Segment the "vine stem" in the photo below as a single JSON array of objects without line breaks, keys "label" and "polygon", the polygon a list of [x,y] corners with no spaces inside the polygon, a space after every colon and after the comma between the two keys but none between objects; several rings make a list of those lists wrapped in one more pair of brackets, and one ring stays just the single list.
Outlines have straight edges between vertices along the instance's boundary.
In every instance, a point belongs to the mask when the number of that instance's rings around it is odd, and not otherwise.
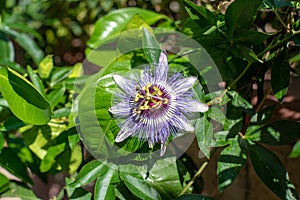
[{"label": "vine stem", "polygon": [[277,10],[274,10],[274,12],[277,18],[283,27],[290,31],[290,27],[289,29],[285,23],[284,23]]},{"label": "vine stem", "polygon": [[187,184],[178,196],[179,197],[185,194],[187,191],[192,185],[198,176],[200,176],[203,171],[207,165],[208,163],[208,161],[205,161],[201,166],[199,169],[188,184]]}]

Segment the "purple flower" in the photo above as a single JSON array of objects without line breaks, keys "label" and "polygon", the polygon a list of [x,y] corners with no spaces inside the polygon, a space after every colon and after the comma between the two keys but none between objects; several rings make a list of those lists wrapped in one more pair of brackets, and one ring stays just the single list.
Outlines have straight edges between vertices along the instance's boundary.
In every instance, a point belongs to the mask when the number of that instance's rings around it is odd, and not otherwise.
[{"label": "purple flower", "polygon": [[207,105],[192,99],[193,93],[191,89],[197,79],[196,77],[184,77],[179,73],[174,74],[168,79],[168,66],[167,55],[162,51],[158,64],[155,69],[151,71],[150,67],[146,67],[136,79],[130,80],[119,75],[113,75],[113,79],[122,92],[116,94],[115,103],[109,110],[119,121],[120,130],[115,139],[116,142],[121,142],[131,136],[136,136],[147,141],[150,148],[153,148],[155,143],[161,143],[161,156],[165,154],[166,144],[170,135],[175,136],[179,131],[188,132],[194,132],[194,128],[188,121],[187,116],[195,112],[205,112],[209,109]]}]

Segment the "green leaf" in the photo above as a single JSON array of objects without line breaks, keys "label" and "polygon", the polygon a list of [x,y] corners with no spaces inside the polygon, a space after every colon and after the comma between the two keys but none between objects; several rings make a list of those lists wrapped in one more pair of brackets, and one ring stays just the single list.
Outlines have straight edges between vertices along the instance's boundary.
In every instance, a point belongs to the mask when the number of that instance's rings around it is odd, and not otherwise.
[{"label": "green leaf", "polygon": [[240,95],[238,92],[234,91],[230,91],[226,94],[232,99],[232,105],[236,107],[240,108],[244,111],[251,115],[251,116],[254,115],[255,111],[254,112],[253,107],[250,102],[249,102],[241,96]]},{"label": "green leaf", "polygon": [[41,79],[40,78],[32,69],[30,66],[27,66],[27,71],[29,75],[31,81],[34,86],[38,89],[41,94],[45,96],[45,89]]},{"label": "green leaf", "polygon": [[[68,198],[71,200],[88,200],[92,199],[92,194],[81,187],[78,188],[66,187],[67,195],[68,193]],[[68,178],[66,178],[66,185],[70,184],[71,180]]]},{"label": "green leaf", "polygon": [[9,184],[10,182],[8,178],[2,174],[0,172],[0,195],[4,192],[8,190],[9,188]]},{"label": "green leaf", "polygon": [[22,121],[18,118],[14,116],[10,117],[4,122],[4,126],[6,130],[6,131],[10,131],[12,130],[17,131],[17,130],[25,125],[23,121]]},{"label": "green leaf", "polygon": [[222,124],[222,126],[225,122],[226,124],[226,116],[224,114],[219,108],[215,107],[211,107],[208,111],[207,113],[209,118],[213,120]]},{"label": "green leaf", "polygon": [[69,116],[71,112],[71,108],[65,107],[58,109],[53,112],[53,114],[52,118],[54,119],[56,118],[67,117]]},{"label": "green leaf", "polygon": [[[175,199],[179,194],[183,188],[181,184],[178,172],[178,170],[175,157],[168,157],[170,158],[161,159],[155,162],[155,163],[149,172],[148,176],[145,181],[147,182],[160,193],[161,197],[165,200],[170,199]],[[147,176],[146,174],[143,176]]]},{"label": "green leaf", "polygon": [[109,39],[114,37],[121,33],[122,31],[126,26],[130,20],[134,15],[138,14],[150,25],[151,25],[162,19],[164,19],[168,21],[172,20],[171,19],[164,15],[156,13],[152,11],[146,10],[139,8],[121,8],[123,9],[118,9],[113,11],[99,19],[96,23],[95,25],[95,29],[90,39],[87,44],[90,48],[96,48],[104,43],[109,40]]},{"label": "green leaf", "polygon": [[258,9],[262,4],[262,0],[253,0],[249,1],[239,0],[235,0],[234,2],[229,5],[225,14],[225,19],[227,27],[227,33],[230,38],[232,38],[235,31],[242,28],[246,28],[250,27],[250,25],[254,18],[253,17],[255,16]]},{"label": "green leaf", "polygon": [[75,127],[73,127],[69,129],[68,132],[68,140],[70,148],[73,150],[74,148],[80,140],[79,133],[78,135],[77,131]]},{"label": "green leaf", "polygon": [[40,33],[36,31],[25,23],[19,22],[14,21],[14,23],[9,22],[7,23],[4,21],[3,23],[10,28],[15,30],[30,34],[31,35],[32,35],[40,41],[44,40],[43,39]]},{"label": "green leaf", "polygon": [[11,29],[7,26],[3,25],[4,26],[1,26],[0,30],[6,33],[12,37],[27,53],[31,56],[35,64],[38,65],[42,59],[44,55],[43,52],[36,43],[31,37],[23,33],[21,33]]},{"label": "green leaf", "polygon": [[53,57],[52,55],[48,55],[39,63],[38,68],[38,72],[41,78],[46,79],[50,76],[50,74],[52,71],[54,66],[53,65]]},{"label": "green leaf", "polygon": [[19,73],[24,75],[26,72],[24,68],[22,66],[15,62],[10,61],[0,60],[0,64],[1,66],[5,66],[9,67],[14,70],[18,72]]},{"label": "green leaf", "polygon": [[92,161],[83,166],[76,178],[76,180],[68,185],[67,187],[72,188],[80,187],[89,183],[96,179],[102,172],[105,166],[105,163],[102,163],[96,160]]},{"label": "green leaf", "polygon": [[290,59],[289,58],[289,62],[295,62],[300,61],[300,54],[299,54],[295,56]]},{"label": "green leaf", "polygon": [[152,64],[158,64],[159,58],[160,58],[161,50],[159,44],[154,35],[151,31],[153,30],[143,27],[143,50],[149,63]]},{"label": "green leaf", "polygon": [[10,190],[1,195],[1,197],[5,197],[9,198],[9,197],[13,198],[13,197],[22,199],[23,200],[39,200],[41,199],[37,198],[31,188],[29,188],[23,185],[12,182],[11,181],[10,186],[9,184]]},{"label": "green leaf", "polygon": [[271,70],[271,83],[274,96],[280,101],[282,102],[287,92],[290,81],[290,67],[287,58],[287,51],[284,51],[275,58],[272,64]]},{"label": "green leaf", "polygon": [[241,44],[242,44],[249,47],[249,46],[253,46],[260,45],[267,39],[271,36],[270,34],[266,34],[261,32],[249,30],[247,29],[240,29],[235,35],[233,39],[234,39],[234,43]]},{"label": "green leaf", "polygon": [[71,174],[75,173],[78,168],[79,168],[82,163],[83,159],[81,158],[83,157],[82,152],[83,152],[81,147],[78,143],[73,149],[70,149],[71,155],[68,163],[68,167],[67,169],[69,174]]},{"label": "green leaf", "polygon": [[[0,31],[0,62],[5,61],[9,61],[13,62],[14,60],[14,48],[12,42],[8,39],[4,33]],[[2,62],[1,64],[3,64]]]},{"label": "green leaf", "polygon": [[285,145],[295,141],[296,139],[300,137],[300,123],[294,121],[284,120],[280,120],[265,125],[258,129],[251,130],[247,130],[245,135],[245,139],[253,141],[259,141],[267,144],[274,145]]},{"label": "green leaf", "polygon": [[55,157],[62,153],[65,150],[66,144],[64,143],[60,144],[57,145],[53,146],[52,146],[47,149],[47,153],[41,162],[40,166],[39,167],[42,173],[49,171],[51,168],[55,163],[56,162]]},{"label": "green leaf", "polygon": [[212,124],[208,121],[206,117],[207,115],[208,114],[204,113],[204,117],[199,118],[196,120],[195,129],[196,138],[198,143],[198,145],[203,154],[208,158],[210,157],[210,151],[212,147],[213,143],[213,128]]},{"label": "green leaf", "polygon": [[116,171],[112,168],[108,166],[106,168],[105,166],[104,172],[99,175],[97,179],[94,191],[94,199],[97,200],[115,199],[115,186],[111,184],[113,180],[113,177],[116,175]]},{"label": "green leaf", "polygon": [[60,82],[68,78],[68,77],[72,71],[72,68],[68,67],[58,67],[60,68],[55,68],[52,72],[50,80],[50,86],[52,87],[59,83]]},{"label": "green leaf", "polygon": [[27,173],[26,166],[22,162],[15,151],[11,149],[7,148],[3,148],[0,155],[0,165],[11,173],[15,176],[19,178],[23,181],[27,183],[32,183],[32,181],[28,175]]},{"label": "green leaf", "polygon": [[25,130],[21,130],[24,141],[24,142],[35,155],[42,160],[46,154],[47,152],[45,148],[44,150],[44,146],[50,141],[52,136],[50,127],[48,125],[45,125],[41,126],[34,126],[24,127]]},{"label": "green leaf", "polygon": [[143,47],[142,40],[144,39],[143,32],[143,28],[148,27],[150,32],[152,30],[151,29],[149,25],[143,20],[139,14],[135,14],[129,21],[125,28],[115,39],[117,40],[117,44],[116,46],[117,48],[120,52],[125,54],[132,51],[136,49],[142,49]]},{"label": "green leaf", "polygon": [[59,88],[58,88],[52,91],[47,95],[47,99],[48,99],[50,103],[52,108],[53,108],[58,105],[58,104],[62,99],[65,93],[66,89],[64,86]]},{"label": "green leaf", "polygon": [[51,112],[49,103],[37,89],[28,81],[16,72],[8,68],[0,67],[0,90],[2,94],[7,101],[13,113],[19,118],[23,121],[33,124],[46,124],[51,118],[52,113]]},{"label": "green leaf", "polygon": [[264,124],[268,122],[271,118],[274,110],[275,109],[275,105],[271,106],[266,107],[251,117],[251,121],[250,119],[251,124]]},{"label": "green leaf", "polygon": [[300,141],[298,141],[298,143],[297,141],[295,145],[294,145],[292,150],[289,155],[290,158],[295,158],[300,156]]},{"label": "green leaf", "polygon": [[71,73],[69,74],[69,78],[77,78],[83,75],[84,73],[82,63],[76,63],[73,67]]},{"label": "green leaf", "polygon": [[230,142],[230,138],[228,138],[229,132],[230,131],[222,131],[214,133],[214,141],[212,146],[215,147],[220,147],[230,144],[231,140]]},{"label": "green leaf", "polygon": [[252,145],[247,145],[249,155],[254,169],[256,173],[268,188],[278,196],[282,199],[287,199],[289,200],[294,199],[298,199],[296,191],[294,185],[290,182],[289,177],[286,171],[279,158],[273,153],[269,150],[262,146],[258,144]]},{"label": "green leaf", "polygon": [[221,192],[226,188],[231,185],[238,176],[241,169],[246,163],[246,155],[242,150],[239,145],[238,138],[233,139],[235,140],[231,140],[231,144],[222,151],[219,157],[217,167],[218,183],[218,187]]},{"label": "green leaf", "polygon": [[136,196],[142,199],[147,200],[160,200],[161,198],[160,194],[153,188],[144,180],[137,177],[135,177],[129,174],[123,173],[120,174],[120,175],[125,184],[132,193]]},{"label": "green leaf", "polygon": [[188,195],[184,195],[178,198],[177,200],[213,200],[213,198],[205,196],[204,196],[197,194],[186,194]]},{"label": "green leaf", "polygon": [[1,152],[1,151],[4,147],[4,142],[5,142],[3,133],[0,131],[0,154]]},{"label": "green leaf", "polygon": [[184,2],[185,8],[191,17],[198,25],[201,29],[202,28],[206,29],[212,26],[215,26],[216,24],[216,16],[203,6],[198,6],[194,3],[190,1],[186,0]]},{"label": "green leaf", "polygon": [[253,50],[243,45],[238,45],[236,44],[232,46],[230,50],[234,56],[241,59],[252,63],[256,61],[262,62],[253,51]]}]

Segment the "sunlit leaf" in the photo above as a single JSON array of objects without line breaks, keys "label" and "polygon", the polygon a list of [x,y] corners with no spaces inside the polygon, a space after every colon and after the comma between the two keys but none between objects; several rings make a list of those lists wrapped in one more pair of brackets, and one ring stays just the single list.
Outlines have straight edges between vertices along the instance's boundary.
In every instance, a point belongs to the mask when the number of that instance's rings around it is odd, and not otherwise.
[{"label": "sunlit leaf", "polygon": [[55,157],[64,151],[65,149],[66,144],[64,143],[60,144],[57,145],[53,146],[52,146],[47,149],[47,153],[46,154],[41,162],[40,166],[39,167],[41,171],[42,172],[46,172],[50,170],[51,168],[55,163]]},{"label": "sunlit leaf", "polygon": [[50,104],[32,84],[16,72],[8,68],[0,67],[0,90],[2,94],[7,101],[12,111],[17,117],[26,122],[33,124],[46,124],[51,118],[52,113],[50,108]]},{"label": "sunlit leaf", "polygon": [[12,182],[11,182],[9,186],[11,188],[8,191],[3,194],[1,194],[1,197],[5,198],[19,198],[23,200],[39,200],[39,198],[35,196],[35,195],[31,188],[29,188],[23,185]]},{"label": "sunlit leaf", "polygon": [[246,155],[240,147],[239,143],[237,138],[233,140],[231,140],[231,144],[222,151],[219,157],[218,162],[217,172],[218,176],[218,187],[220,191],[222,191],[226,188],[232,184],[239,174],[241,169],[246,163]]},{"label": "sunlit leaf", "polygon": [[103,173],[99,174],[98,178],[97,179],[94,191],[95,199],[96,200],[102,200],[111,199],[115,199],[115,186],[111,184],[113,180],[114,176],[116,176],[117,175],[115,169],[111,168],[110,166],[106,166]]},{"label": "sunlit leaf", "polygon": [[48,55],[39,63],[38,68],[38,72],[41,78],[47,79],[49,77],[52,70],[54,66],[53,65],[53,57],[52,55]]},{"label": "sunlit leaf", "polygon": [[154,64],[158,64],[158,63],[160,56],[161,50],[158,42],[155,37],[153,33],[150,32],[153,30],[143,27],[143,50],[149,63]]},{"label": "sunlit leaf", "polygon": [[83,166],[76,178],[76,180],[68,185],[69,188],[74,188],[82,186],[87,184],[97,179],[97,178],[102,172],[103,168],[104,170],[105,164],[106,163],[102,163],[96,160],[95,160],[93,161],[92,161]]},{"label": "sunlit leaf", "polygon": [[121,178],[130,191],[136,196],[142,199],[147,200],[160,200],[161,198],[160,194],[146,182],[144,180],[129,174],[121,173]]},{"label": "sunlit leaf", "polygon": [[300,156],[300,141],[298,141],[293,147],[293,148],[289,155],[290,158],[295,158]]},{"label": "sunlit leaf", "polygon": [[167,16],[153,12],[153,11],[146,10],[139,8],[125,8],[121,9],[118,9],[111,12],[98,20],[95,25],[95,29],[90,39],[87,44],[91,48],[96,48],[112,37],[113,37],[119,34],[125,27],[128,23],[131,18],[135,15],[138,14],[150,25],[154,24],[156,22],[161,19],[170,20]]},{"label": "sunlit leaf", "polygon": [[1,194],[9,189],[9,184],[10,182],[8,178],[4,175],[0,173],[0,194]]}]

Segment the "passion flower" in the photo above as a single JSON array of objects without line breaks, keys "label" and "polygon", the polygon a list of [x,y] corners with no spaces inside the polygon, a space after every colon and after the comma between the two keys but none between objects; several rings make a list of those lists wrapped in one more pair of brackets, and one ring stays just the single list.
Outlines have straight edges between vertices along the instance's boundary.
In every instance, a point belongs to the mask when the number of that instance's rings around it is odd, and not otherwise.
[{"label": "passion flower", "polygon": [[113,75],[113,80],[122,91],[115,95],[114,105],[109,110],[119,122],[120,130],[115,139],[116,142],[121,142],[131,136],[136,136],[148,142],[149,147],[152,149],[155,143],[161,144],[161,151],[160,156],[164,155],[166,148],[166,144],[170,135],[175,136],[180,132],[194,132],[194,128],[189,122],[187,118],[191,113],[200,112],[205,112],[209,109],[207,105],[193,99],[192,87],[198,79],[195,77],[185,77],[179,73],[175,73],[168,78],[168,63],[166,53],[162,50],[158,64],[151,70],[149,66],[145,67],[138,77],[132,80],[119,75]]}]

